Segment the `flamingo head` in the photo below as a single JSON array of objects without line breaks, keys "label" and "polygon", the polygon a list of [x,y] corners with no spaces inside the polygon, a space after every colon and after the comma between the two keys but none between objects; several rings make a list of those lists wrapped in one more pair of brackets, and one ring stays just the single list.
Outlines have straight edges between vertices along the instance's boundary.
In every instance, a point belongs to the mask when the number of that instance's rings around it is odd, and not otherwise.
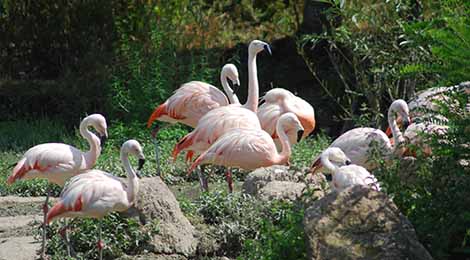
[{"label": "flamingo head", "polygon": [[351,160],[347,157],[345,153],[339,148],[335,147],[329,147],[321,154],[322,160],[326,157],[333,164],[339,167],[352,164]]},{"label": "flamingo head", "polygon": [[91,126],[95,129],[100,137],[100,144],[101,148],[103,148],[105,143],[108,136],[107,129],[107,123],[105,117],[100,114],[92,114],[85,118],[84,121],[87,120]]},{"label": "flamingo head", "polygon": [[298,118],[294,113],[289,112],[284,114],[279,118],[278,123],[281,127],[284,132],[293,131],[297,132],[297,142],[299,142],[303,136],[304,132],[304,129],[299,119]]},{"label": "flamingo head", "polygon": [[222,74],[226,77],[231,80],[234,87],[233,91],[236,93],[240,85],[239,74],[237,69],[235,65],[230,63],[225,65],[224,66],[222,69]]},{"label": "flamingo head", "polygon": [[121,149],[121,153],[127,154],[131,154],[137,157],[138,159],[138,169],[137,176],[140,177],[139,171],[143,168],[145,161],[145,157],[143,153],[143,150],[139,142],[133,139],[127,141],[122,145]]},{"label": "flamingo head", "polygon": [[396,99],[391,105],[389,109],[389,114],[392,114],[392,116],[397,115],[401,118],[403,122],[403,126],[406,128],[408,127],[411,121],[409,114],[409,108],[406,102],[407,101],[405,101],[401,99]]},{"label": "flamingo head", "polygon": [[253,40],[250,44],[248,50],[249,48],[249,54],[255,55],[256,54],[264,50],[268,52],[271,56],[272,54],[272,52],[269,44],[259,40]]}]

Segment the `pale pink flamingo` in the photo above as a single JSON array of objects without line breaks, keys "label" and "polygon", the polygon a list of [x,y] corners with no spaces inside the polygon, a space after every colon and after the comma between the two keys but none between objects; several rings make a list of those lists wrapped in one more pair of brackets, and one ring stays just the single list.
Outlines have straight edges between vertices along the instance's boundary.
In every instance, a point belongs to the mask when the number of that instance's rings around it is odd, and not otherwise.
[{"label": "pale pink flamingo", "polygon": [[199,119],[212,109],[219,107],[228,105],[230,100],[230,104],[239,104],[238,98],[230,87],[227,79],[230,79],[234,85],[240,85],[238,71],[234,64],[226,64],[221,70],[220,78],[223,88],[229,99],[217,88],[207,83],[199,81],[192,81],[184,84],[174,92],[174,94],[163,103],[156,108],[148,120],[147,125],[149,128],[155,120],[172,123],[181,123],[195,128]]},{"label": "pale pink flamingo", "polygon": [[[250,43],[248,51],[248,71],[249,77],[247,102],[243,105],[235,104],[214,109],[210,111],[201,118],[196,128],[180,140],[173,150],[173,158],[175,159],[180,152],[184,150],[189,150],[189,160],[194,153],[201,153],[207,149],[222,135],[228,131],[235,128],[239,128],[262,129],[256,114],[258,105],[259,93],[256,59],[257,54],[264,50],[271,53],[270,47],[267,43],[257,40],[255,40]],[[230,171],[227,171],[227,178],[230,188],[230,179],[231,181]]]},{"label": "pale pink flamingo", "polygon": [[291,145],[285,130],[288,125],[290,127],[294,125],[299,139],[302,137],[304,130],[298,118],[292,113],[286,113],[278,120],[276,129],[279,134],[282,146],[281,152],[278,152],[273,139],[267,132],[261,129],[233,129],[227,132],[222,136],[196,159],[187,173],[191,173],[198,165],[207,164],[213,164],[228,167],[237,167],[249,170],[255,169],[261,167],[266,167],[277,164],[288,164],[291,153]]},{"label": "pale pink flamingo", "polygon": [[323,151],[320,157],[322,164],[326,170],[332,174],[332,184],[333,190],[340,192],[345,189],[349,187],[357,185],[370,186],[376,190],[380,190],[380,187],[376,178],[362,166],[351,164],[351,162],[341,149],[336,147],[330,147]]},{"label": "pale pink flamingo", "polygon": [[[404,100],[398,99],[392,103],[388,111],[388,122],[391,127],[394,139],[394,143],[392,144],[387,136],[382,130],[368,127],[364,127],[352,129],[343,134],[334,141],[329,147],[339,147],[353,163],[371,170],[377,167],[377,163],[370,159],[370,154],[374,146],[378,148],[378,150],[386,161],[390,161],[393,155],[402,156],[405,150],[404,145],[405,140],[396,123],[396,115],[398,114],[403,118],[405,118],[404,122],[407,126],[410,120],[409,117],[409,112],[407,104]],[[313,163],[314,170],[319,170],[322,166],[321,160],[318,156]]]},{"label": "pale pink flamingo", "polygon": [[138,195],[139,185],[138,176],[131,166],[128,157],[129,154],[135,155],[139,160],[138,171],[141,170],[145,160],[141,146],[136,140],[128,140],[121,146],[120,157],[127,174],[127,180],[125,181],[109,173],[94,169],[73,177],[64,188],[62,192],[59,200],[51,209],[47,215],[47,224],[56,218],[79,217],[99,218],[99,236],[98,247],[100,259],[102,259],[102,250],[104,246],[101,235],[101,219],[110,212],[117,211],[121,212],[126,210],[133,205]]},{"label": "pale pink flamingo", "polygon": [[[269,133],[275,141],[277,148],[280,149],[280,142],[276,132],[276,124],[281,115],[288,112],[292,112],[297,116],[305,130],[302,138],[304,138],[310,134],[315,128],[315,116],[313,107],[307,102],[301,98],[296,96],[288,90],[280,88],[274,88],[266,93],[262,100],[264,100],[263,104],[259,106],[257,114],[261,124],[262,129]],[[291,143],[294,144],[297,142],[297,137],[296,132],[287,130],[287,134]]]},{"label": "pale pink flamingo", "polygon": [[[99,114],[93,114],[84,118],[80,125],[80,134],[88,141],[90,148],[88,152],[83,152],[72,146],[61,143],[48,143],[35,146],[29,149],[15,166],[12,173],[7,180],[7,184],[11,184],[18,180],[24,180],[36,178],[41,178],[46,179],[50,182],[63,186],[65,182],[73,176],[81,173],[86,170],[91,169],[95,164],[101,152],[101,146],[107,136],[107,126],[105,118]],[[44,217],[42,240],[42,257],[45,258],[46,222],[46,216],[48,209],[48,201],[50,194],[50,190],[48,190],[45,203],[43,207]],[[90,125],[102,136],[102,141],[93,133],[87,129]]]}]

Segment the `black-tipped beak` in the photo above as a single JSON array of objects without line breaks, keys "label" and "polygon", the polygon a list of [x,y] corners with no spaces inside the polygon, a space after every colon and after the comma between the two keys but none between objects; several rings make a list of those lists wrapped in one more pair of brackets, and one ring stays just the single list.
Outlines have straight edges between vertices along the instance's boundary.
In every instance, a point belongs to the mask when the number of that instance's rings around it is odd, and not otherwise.
[{"label": "black-tipped beak", "polygon": [[350,160],[346,160],[345,164],[348,165],[350,165],[352,162]]},{"label": "black-tipped beak", "polygon": [[297,135],[297,142],[301,142],[300,141],[304,133],[304,130],[298,130]]},{"label": "black-tipped beak", "polygon": [[404,129],[408,128],[409,124],[410,126],[410,121],[407,117],[407,119],[403,120],[403,125]]},{"label": "black-tipped beak", "polygon": [[139,159],[138,162],[138,166],[137,170],[140,171],[143,167],[145,163],[145,159]]},{"label": "black-tipped beak", "polygon": [[270,47],[267,43],[265,46],[264,44],[264,50],[267,51],[271,56],[272,54],[272,52]]},{"label": "black-tipped beak", "polygon": [[233,92],[236,93],[238,92],[240,85],[240,83],[238,82],[234,82],[233,85]]},{"label": "black-tipped beak", "polygon": [[104,148],[107,138],[107,136],[105,135],[101,135],[100,138],[100,145],[101,149],[105,149]]}]

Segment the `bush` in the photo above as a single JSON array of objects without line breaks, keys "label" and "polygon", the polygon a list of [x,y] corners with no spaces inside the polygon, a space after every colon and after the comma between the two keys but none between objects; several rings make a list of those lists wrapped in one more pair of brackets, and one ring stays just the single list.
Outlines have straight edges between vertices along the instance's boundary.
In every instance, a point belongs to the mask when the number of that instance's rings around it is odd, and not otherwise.
[{"label": "bush", "polygon": [[464,94],[452,95],[450,103],[442,104],[442,114],[449,119],[449,130],[446,136],[431,136],[432,140],[431,145],[433,152],[433,157],[425,158],[419,155],[412,169],[408,180],[403,179],[403,168],[397,163],[388,168],[383,168],[378,175],[382,181],[384,189],[390,194],[397,205],[413,224],[420,240],[428,249],[436,259],[453,259],[459,255],[468,258],[470,246],[468,239],[468,230],[470,230],[470,212],[468,208],[470,201],[470,192],[468,188],[470,184],[470,173],[468,165],[470,161],[470,121],[468,103],[468,95]]}]

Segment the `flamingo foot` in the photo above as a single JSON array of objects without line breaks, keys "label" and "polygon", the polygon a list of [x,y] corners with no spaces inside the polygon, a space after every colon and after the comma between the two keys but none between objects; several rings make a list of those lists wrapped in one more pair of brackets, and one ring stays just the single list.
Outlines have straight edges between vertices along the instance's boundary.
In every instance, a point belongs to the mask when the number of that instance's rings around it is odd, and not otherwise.
[{"label": "flamingo foot", "polygon": [[233,181],[232,174],[230,169],[227,169],[226,176],[226,180],[228,184],[229,193],[232,193],[233,191]]}]

